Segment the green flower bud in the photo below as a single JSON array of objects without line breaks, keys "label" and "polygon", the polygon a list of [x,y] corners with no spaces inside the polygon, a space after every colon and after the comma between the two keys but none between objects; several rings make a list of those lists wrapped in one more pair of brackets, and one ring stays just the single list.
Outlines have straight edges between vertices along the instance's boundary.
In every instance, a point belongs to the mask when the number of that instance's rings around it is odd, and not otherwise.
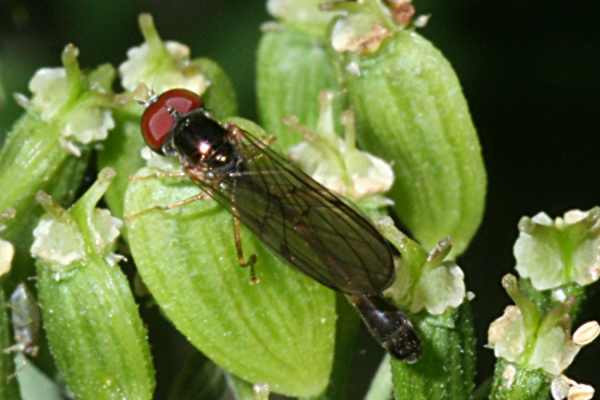
[{"label": "green flower bud", "polygon": [[[260,116],[267,130],[277,135],[280,149],[286,149],[299,141],[281,122],[283,117],[296,116],[298,121],[312,130],[316,129],[318,110],[309,100],[325,89],[345,94],[339,97],[342,104],[347,96],[358,119],[359,143],[368,151],[394,163],[396,182],[390,193],[403,222],[426,247],[432,247],[441,237],[451,236],[454,244],[453,251],[456,256],[463,251],[474,234],[482,218],[486,179],[478,141],[459,83],[450,65],[431,44],[412,31],[405,30],[414,11],[411,5],[389,2],[389,9],[380,0],[367,0],[360,2],[325,2],[318,12],[315,1],[289,2],[283,0],[269,2],[269,9],[284,22],[263,35],[258,56],[258,96]],[[322,21],[336,17],[329,34],[328,45],[324,43]],[[329,46],[339,55],[335,58],[325,49]],[[316,24],[311,28],[306,20]]]},{"label": "green flower bud", "polygon": [[53,357],[68,386],[78,399],[119,399],[124,398],[151,399],[154,387],[154,374],[146,334],[126,278],[117,265],[121,257],[112,252],[122,222],[111,216],[108,211],[94,208],[105,192],[115,172],[107,169],[100,172],[97,181],[75,205],[67,211],[54,204],[48,195],[42,193],[37,197],[48,213],[41,220],[34,232],[35,238],[31,250],[37,261],[39,299],[43,314],[44,326]]},{"label": "green flower bud", "polygon": [[34,97],[30,100],[19,94],[20,103],[26,107],[26,112],[16,123],[9,133],[0,153],[0,184],[4,190],[0,200],[0,211],[14,209],[17,217],[5,223],[7,227],[4,236],[16,245],[16,263],[12,280],[20,281],[30,273],[29,256],[32,228],[42,211],[33,198],[38,190],[48,190],[62,203],[70,202],[80,182],[87,164],[89,148],[91,144],[104,139],[114,124],[109,109],[111,102],[110,88],[114,74],[113,68],[107,65],[101,66],[89,74],[84,74],[79,68],[77,61],[77,48],[68,44],[62,54],[63,68],[41,68],[31,80],[29,85]]},{"label": "green flower bud", "polygon": [[[256,254],[258,260],[256,266],[260,284],[251,285],[248,269],[240,268],[234,245],[232,217],[213,201],[196,201],[186,206],[164,211],[147,208],[168,205],[200,193],[200,189],[185,179],[135,179],[129,186],[125,200],[125,212],[128,223],[128,239],[140,276],[165,314],[193,345],[224,369],[253,384],[267,384],[273,392],[294,396],[315,396],[327,386],[332,363],[335,329],[335,297],[333,292],[288,266],[264,248],[258,239],[242,228],[242,245],[246,256]],[[155,165],[163,169],[174,168],[154,154],[149,160],[149,167],[138,171],[138,176],[156,174]],[[264,132],[250,121],[231,119],[233,123],[257,136],[264,136]]]},{"label": "green flower bud", "polygon": [[545,213],[540,213],[531,218],[523,217],[519,223],[520,234],[514,246],[514,252],[517,264],[516,269],[522,278],[529,278],[534,288],[538,290],[553,289],[573,283],[582,286],[588,285],[600,279],[600,208],[596,207],[586,212],[575,210],[565,213],[564,217],[553,220]]},{"label": "green flower bud", "polygon": [[[283,152],[301,141],[302,137],[284,122],[285,117],[294,117],[303,125],[312,130],[317,130],[320,111],[319,104],[316,100],[324,89],[338,94],[340,92],[335,73],[334,66],[327,53],[327,44],[322,38],[292,29],[286,23],[273,29],[264,32],[260,42],[257,58],[257,96],[260,119],[267,132],[278,137],[273,146]],[[336,124],[339,119],[343,97],[337,94],[334,113]]]},{"label": "green flower bud", "polygon": [[366,1],[345,6],[354,8],[345,16],[337,19],[331,30],[330,42],[338,54],[338,70],[342,72],[349,99],[357,118],[359,143],[369,152],[393,162],[396,181],[389,194],[402,221],[425,247],[431,247],[443,237],[450,236],[453,242],[453,255],[462,254],[478,227],[483,213],[486,182],[485,170],[476,133],[458,80],[451,66],[436,48],[414,31],[404,29],[394,21],[389,11],[377,0]]}]

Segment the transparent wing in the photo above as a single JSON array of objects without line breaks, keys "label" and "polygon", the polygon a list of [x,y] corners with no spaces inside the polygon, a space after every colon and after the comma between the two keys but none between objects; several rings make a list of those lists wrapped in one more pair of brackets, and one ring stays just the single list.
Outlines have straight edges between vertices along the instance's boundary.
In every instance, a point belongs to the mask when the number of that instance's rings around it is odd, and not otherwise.
[{"label": "transparent wing", "polygon": [[294,166],[286,159],[269,149],[249,133],[243,132],[244,138],[236,146],[245,162],[239,171],[224,178],[218,188],[211,190],[215,199],[236,212],[242,223],[246,226],[277,254],[322,284],[349,294],[379,294],[393,282],[394,274],[392,250],[378,231],[360,214],[334,194]]}]

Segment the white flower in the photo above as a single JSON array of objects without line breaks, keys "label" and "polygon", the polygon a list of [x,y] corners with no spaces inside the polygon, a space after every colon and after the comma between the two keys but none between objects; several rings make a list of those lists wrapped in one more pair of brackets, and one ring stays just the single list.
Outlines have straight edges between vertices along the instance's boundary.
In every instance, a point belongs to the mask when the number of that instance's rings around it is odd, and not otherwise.
[{"label": "white flower", "polygon": [[13,246],[10,242],[0,239],[0,277],[8,273],[10,270],[15,251]]},{"label": "white flower", "polygon": [[585,384],[578,383],[564,375],[560,375],[554,379],[551,384],[551,392],[553,400],[589,400],[593,398],[595,391],[593,387]]},{"label": "white flower", "polygon": [[34,74],[29,83],[29,89],[33,95],[30,104],[39,114],[42,120],[47,121],[51,120],[56,114],[68,99],[69,95],[68,90],[68,82],[65,68],[59,67],[55,68],[42,68],[37,70]]},{"label": "white flower", "polygon": [[[600,334],[600,326],[595,320],[582,325],[571,337],[569,320],[569,307],[561,304],[543,314],[541,310],[519,290],[515,276],[508,275],[503,278],[503,284],[509,294],[517,304],[506,307],[503,315],[491,323],[488,332],[488,346],[494,349],[495,356],[524,366],[530,369],[541,369],[555,377],[561,375],[564,370],[568,368],[581,348],[596,339]],[[529,326],[525,325],[528,320]]]},{"label": "white flower", "polygon": [[315,180],[334,192],[356,201],[387,192],[392,186],[394,179],[394,174],[390,165],[383,160],[368,153],[357,149],[355,145],[354,119],[350,112],[343,113],[342,120],[345,126],[345,139],[336,135],[333,118],[333,94],[324,91],[321,96],[321,108],[317,131],[313,132],[302,126],[293,119],[289,118],[286,122],[300,132],[304,132],[305,140],[289,149],[288,156]]},{"label": "white flower", "polygon": [[401,252],[409,254],[420,253],[420,256],[412,257],[401,257],[397,259],[396,272],[397,277],[393,285],[385,293],[405,307],[412,313],[417,313],[424,310],[433,315],[441,315],[450,309],[459,307],[467,297],[466,288],[464,281],[464,274],[460,267],[453,261],[444,261],[451,248],[450,240],[446,239],[439,242],[437,246],[427,255],[420,245],[413,242],[396,229],[393,220],[389,217],[384,217],[377,221],[377,227],[385,237],[394,243]]},{"label": "white flower", "polygon": [[75,224],[69,221],[62,221],[46,215],[40,221],[33,232],[34,240],[31,248],[31,252],[34,257],[38,258],[50,263],[54,263],[65,267],[85,257],[85,247],[83,239],[78,229]]},{"label": "white flower", "polygon": [[[29,110],[38,114],[41,119],[46,122],[52,122],[60,134],[59,142],[65,150],[77,156],[81,154],[78,144],[87,144],[106,139],[109,130],[115,126],[111,111],[100,105],[103,97],[107,96],[107,90],[100,84],[88,81],[79,69],[77,62],[78,51],[73,45],[68,45],[63,53],[63,62],[68,67],[48,68],[42,68],[37,71],[29,82],[29,88],[32,94],[31,100],[27,100],[24,96],[19,95],[20,103]],[[97,71],[112,77],[112,69],[101,67]]]},{"label": "white flower", "polygon": [[545,213],[539,213],[530,219],[525,217],[519,223],[520,234],[514,246],[514,254],[517,262],[516,269],[523,278],[530,278],[533,285],[537,290],[544,290],[556,288],[563,285],[574,282],[582,286],[591,284],[600,278],[600,208],[595,208],[586,212],[575,210],[565,213],[564,217],[553,220]]},{"label": "white flower", "polygon": [[190,52],[188,47],[183,44],[172,41],[168,41],[164,43],[166,51],[155,52],[147,43],[129,49],[127,53],[128,59],[119,66],[119,70],[123,87],[132,92],[142,83],[157,93],[174,88],[184,88],[201,95],[205,91],[209,84],[200,72],[190,62]]},{"label": "white flower", "polygon": [[456,308],[462,304],[466,295],[466,290],[464,280],[464,274],[460,267],[453,262],[445,262],[438,266],[424,271],[413,291],[413,297],[409,311],[412,313],[417,313],[425,308],[429,314],[436,315],[440,315],[450,308]]},{"label": "white flower", "polygon": [[83,106],[76,109],[69,113],[69,119],[64,123],[63,136],[66,139],[74,140],[79,143],[86,144],[106,139],[108,135],[108,131],[115,127],[115,124],[110,111],[94,107],[87,107]]}]

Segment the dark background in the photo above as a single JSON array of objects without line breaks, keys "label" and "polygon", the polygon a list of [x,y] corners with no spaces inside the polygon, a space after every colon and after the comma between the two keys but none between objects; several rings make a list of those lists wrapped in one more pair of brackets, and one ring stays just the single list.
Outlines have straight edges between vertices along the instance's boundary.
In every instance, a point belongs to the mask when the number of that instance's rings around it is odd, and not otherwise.
[{"label": "dark background", "polygon": [[[511,248],[517,235],[516,225],[521,215],[532,215],[543,209],[553,217],[571,208],[588,209],[600,203],[598,151],[600,70],[600,5],[592,0],[575,2],[511,0],[502,2],[413,0],[419,13],[430,13],[434,16],[422,33],[439,47],[454,66],[463,85],[482,144],[489,180],[487,210],[479,233],[460,263],[466,271],[469,288],[477,294],[474,306],[480,345],[484,344],[487,327],[509,301],[500,286],[500,278],[515,266]],[[260,34],[258,26],[268,19],[263,1],[225,0],[167,1],[0,0],[0,77],[7,94],[17,91],[27,93],[27,81],[39,66],[58,65],[60,52],[67,42],[74,42],[81,49],[80,64],[90,67],[107,61],[117,65],[122,61],[128,48],[141,42],[136,20],[138,12],[151,11],[162,37],[188,43],[194,56],[207,56],[219,62],[233,79],[239,96],[241,115],[255,118],[254,78],[255,51]],[[600,386],[597,366],[600,359],[600,343],[583,350],[569,373],[574,379]],[[0,109],[0,139],[20,111],[8,94]],[[480,347],[480,381],[491,373],[493,358],[491,351]],[[592,295],[583,319],[600,319],[600,296]]]}]

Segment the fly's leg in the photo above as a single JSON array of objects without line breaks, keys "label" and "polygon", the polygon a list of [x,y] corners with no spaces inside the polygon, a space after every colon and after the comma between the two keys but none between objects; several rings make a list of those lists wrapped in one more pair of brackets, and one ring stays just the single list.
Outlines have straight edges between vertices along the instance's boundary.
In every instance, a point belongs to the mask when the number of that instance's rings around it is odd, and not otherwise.
[{"label": "fly's leg", "polygon": [[195,195],[178,201],[167,205],[159,205],[147,208],[126,216],[124,218],[127,224],[131,223],[140,216],[145,214],[149,212],[160,211],[166,211],[184,206],[200,200],[206,200],[211,198],[206,192],[201,192]]},{"label": "fly's leg", "polygon": [[239,218],[237,215],[237,210],[233,209],[233,219],[234,239],[239,265],[244,268],[249,267],[250,271],[250,283],[255,284],[259,283],[259,279],[256,275],[255,268],[255,264],[257,259],[255,254],[250,255],[247,261],[244,256],[243,251],[241,239],[241,226]]},{"label": "fly's leg", "polygon": [[129,179],[131,181],[140,181],[152,179],[171,178],[185,178],[189,176],[183,171],[159,171],[153,174],[145,175],[138,175],[130,176]]}]

